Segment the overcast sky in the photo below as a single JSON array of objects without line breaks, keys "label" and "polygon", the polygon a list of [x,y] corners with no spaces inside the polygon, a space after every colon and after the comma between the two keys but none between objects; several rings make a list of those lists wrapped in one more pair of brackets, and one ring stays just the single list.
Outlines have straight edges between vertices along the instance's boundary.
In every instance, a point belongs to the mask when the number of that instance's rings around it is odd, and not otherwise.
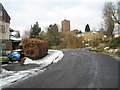
[{"label": "overcast sky", "polygon": [[20,30],[21,33],[23,33],[25,29],[26,30],[30,29],[30,26],[34,24],[36,22],[38,22],[43,31],[48,25],[56,23],[61,26],[61,21],[65,19],[70,20],[71,28],[71,30],[76,29],[84,31],[86,24],[89,24],[91,29],[98,29],[100,24],[102,21],[102,10],[105,2],[112,1],[118,1],[116,0],[1,0],[1,2],[8,13],[10,15],[11,19],[10,27],[15,30]]}]

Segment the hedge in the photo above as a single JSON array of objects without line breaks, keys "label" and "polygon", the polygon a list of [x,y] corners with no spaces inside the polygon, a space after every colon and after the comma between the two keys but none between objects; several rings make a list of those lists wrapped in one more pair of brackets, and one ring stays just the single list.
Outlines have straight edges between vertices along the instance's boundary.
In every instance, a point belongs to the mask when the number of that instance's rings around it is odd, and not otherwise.
[{"label": "hedge", "polygon": [[36,60],[41,58],[47,55],[48,49],[48,47],[47,42],[43,41],[44,40],[36,39],[26,38],[22,40],[22,45],[24,52],[25,56],[30,58],[31,59]]}]

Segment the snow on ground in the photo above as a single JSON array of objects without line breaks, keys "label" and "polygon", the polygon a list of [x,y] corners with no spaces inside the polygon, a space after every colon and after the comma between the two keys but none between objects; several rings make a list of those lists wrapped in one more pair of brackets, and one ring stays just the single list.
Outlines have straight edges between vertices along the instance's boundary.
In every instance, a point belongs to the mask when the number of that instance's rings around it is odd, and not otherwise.
[{"label": "snow on ground", "polygon": [[34,60],[34,61],[28,58],[27,57],[24,63],[25,64],[40,64],[40,67],[35,67],[37,68],[27,70],[19,71],[8,71],[4,69],[2,69],[2,73],[0,73],[0,89],[1,89],[10,85],[14,84],[14,83],[19,81],[24,80],[35,75],[39,73],[41,73],[46,69],[42,69],[44,68],[51,64],[52,63],[56,63],[63,58],[64,54],[63,55],[62,51],[56,50],[48,50],[48,54],[47,56],[43,58],[38,60]]},{"label": "snow on ground", "polygon": [[116,60],[120,62],[120,57],[117,55],[109,55],[111,56],[116,59]]},{"label": "snow on ground", "polygon": [[38,60],[34,60],[34,61],[28,58],[27,57],[24,63],[25,64],[40,64],[45,65],[43,67],[47,66],[47,65],[52,63],[50,62],[56,62],[60,60],[63,56],[63,55],[62,51],[54,50],[50,50],[49,49],[48,54],[45,58]]}]

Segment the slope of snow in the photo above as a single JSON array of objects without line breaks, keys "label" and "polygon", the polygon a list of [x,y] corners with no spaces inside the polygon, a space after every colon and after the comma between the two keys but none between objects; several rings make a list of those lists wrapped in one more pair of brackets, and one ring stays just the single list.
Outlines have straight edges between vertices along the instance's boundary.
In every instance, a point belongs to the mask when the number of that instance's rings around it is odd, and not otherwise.
[{"label": "slope of snow", "polygon": [[8,71],[4,69],[2,69],[2,73],[0,75],[0,89],[6,87],[15,83],[22,80],[26,79],[35,75],[39,73],[41,73],[46,69],[42,69],[44,68],[52,63],[56,63],[63,58],[64,54],[63,55],[62,51],[56,50],[49,50],[48,53],[49,54],[45,57],[41,59],[37,60],[34,61],[28,58],[27,57],[24,63],[25,64],[40,64],[40,67],[35,67],[37,68],[27,70],[19,71]]},{"label": "slope of snow", "polygon": [[56,50],[49,50],[48,53],[48,55],[42,59],[36,60],[34,60],[34,61],[28,58],[27,57],[24,63],[25,64],[40,64],[45,65],[42,67],[46,67],[45,66],[52,63],[53,61],[55,63],[59,61],[63,56],[63,55],[62,51]]}]

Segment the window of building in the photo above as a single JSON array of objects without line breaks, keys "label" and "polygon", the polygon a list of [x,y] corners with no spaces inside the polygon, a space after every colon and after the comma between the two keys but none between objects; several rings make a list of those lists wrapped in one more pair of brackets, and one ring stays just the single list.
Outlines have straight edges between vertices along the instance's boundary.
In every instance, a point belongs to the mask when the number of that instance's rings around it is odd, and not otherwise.
[{"label": "window of building", "polygon": [[6,26],[2,25],[2,33],[5,33],[5,27]]},{"label": "window of building", "polygon": [[4,44],[2,44],[2,49],[6,49],[6,45]]},{"label": "window of building", "polygon": [[6,26],[2,25],[2,33],[5,33],[5,27]]}]

